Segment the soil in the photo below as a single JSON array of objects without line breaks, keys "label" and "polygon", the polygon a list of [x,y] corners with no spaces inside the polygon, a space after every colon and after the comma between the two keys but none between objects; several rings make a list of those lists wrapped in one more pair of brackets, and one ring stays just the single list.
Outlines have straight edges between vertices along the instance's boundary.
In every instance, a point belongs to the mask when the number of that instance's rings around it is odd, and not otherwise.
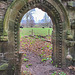
[{"label": "soil", "polygon": [[[50,41],[51,41],[51,37],[46,38],[42,39],[43,38],[38,39],[40,38],[28,37],[24,37],[22,38],[21,39],[20,52],[23,52],[24,54],[22,58],[22,62],[21,71],[22,74],[20,75],[72,75],[68,73],[70,72],[69,71],[66,67],[65,69],[57,68],[57,66],[53,66],[52,64],[53,62],[51,58],[52,52],[52,46],[51,42],[47,42]],[[43,60],[46,59],[48,60]],[[49,41],[46,41],[47,40]],[[27,60],[24,60],[25,59]],[[56,74],[53,74],[54,73]],[[62,74],[63,73],[65,74]]]}]

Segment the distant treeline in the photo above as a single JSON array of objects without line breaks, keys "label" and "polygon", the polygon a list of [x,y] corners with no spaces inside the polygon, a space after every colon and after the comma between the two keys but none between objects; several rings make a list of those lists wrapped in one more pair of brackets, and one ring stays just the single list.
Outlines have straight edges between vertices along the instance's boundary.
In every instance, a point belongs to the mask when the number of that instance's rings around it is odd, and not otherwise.
[{"label": "distant treeline", "polygon": [[24,23],[20,24],[21,27],[30,28],[34,28],[47,27],[52,28],[54,26],[50,23],[39,23],[31,24],[33,23],[27,24],[22,24]]}]

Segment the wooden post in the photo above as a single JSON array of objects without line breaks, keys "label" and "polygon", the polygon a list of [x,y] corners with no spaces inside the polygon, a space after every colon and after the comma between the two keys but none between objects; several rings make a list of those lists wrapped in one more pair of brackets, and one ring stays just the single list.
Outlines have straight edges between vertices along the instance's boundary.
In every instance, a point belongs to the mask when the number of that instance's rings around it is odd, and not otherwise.
[{"label": "wooden post", "polygon": [[48,36],[50,36],[50,29],[48,29]]},{"label": "wooden post", "polygon": [[33,28],[32,30],[32,37],[34,35]]}]

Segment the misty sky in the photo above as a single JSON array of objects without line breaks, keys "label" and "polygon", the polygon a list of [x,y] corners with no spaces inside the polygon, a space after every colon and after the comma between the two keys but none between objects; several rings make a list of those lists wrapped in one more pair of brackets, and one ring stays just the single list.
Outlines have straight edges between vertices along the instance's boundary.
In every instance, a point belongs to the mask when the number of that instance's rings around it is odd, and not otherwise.
[{"label": "misty sky", "polygon": [[[35,23],[44,22],[45,22],[45,20],[44,15],[47,14],[47,13],[38,8],[32,9],[33,11],[32,10],[32,15],[34,19]],[[26,14],[25,14],[22,19],[21,22],[25,21],[26,19]],[[51,18],[47,15],[48,22],[51,21]]]}]

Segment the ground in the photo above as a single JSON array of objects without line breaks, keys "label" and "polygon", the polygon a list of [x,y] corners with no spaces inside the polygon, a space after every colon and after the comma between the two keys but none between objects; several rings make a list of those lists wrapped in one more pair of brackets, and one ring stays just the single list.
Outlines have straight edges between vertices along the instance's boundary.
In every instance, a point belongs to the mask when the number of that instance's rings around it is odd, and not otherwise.
[{"label": "ground", "polygon": [[44,37],[38,36],[29,36],[31,37],[27,36],[25,36],[21,38],[20,49],[20,51],[24,53],[23,57],[22,58],[22,59],[21,73],[23,73],[20,75],[70,75],[68,71],[69,70],[65,70],[63,69],[57,68],[58,65],[53,66],[52,63],[53,65],[52,54],[52,49],[51,36]]},{"label": "ground", "polygon": [[51,35],[52,33],[53,28],[20,28],[20,37],[23,37],[25,35],[43,35],[41,36]]}]

